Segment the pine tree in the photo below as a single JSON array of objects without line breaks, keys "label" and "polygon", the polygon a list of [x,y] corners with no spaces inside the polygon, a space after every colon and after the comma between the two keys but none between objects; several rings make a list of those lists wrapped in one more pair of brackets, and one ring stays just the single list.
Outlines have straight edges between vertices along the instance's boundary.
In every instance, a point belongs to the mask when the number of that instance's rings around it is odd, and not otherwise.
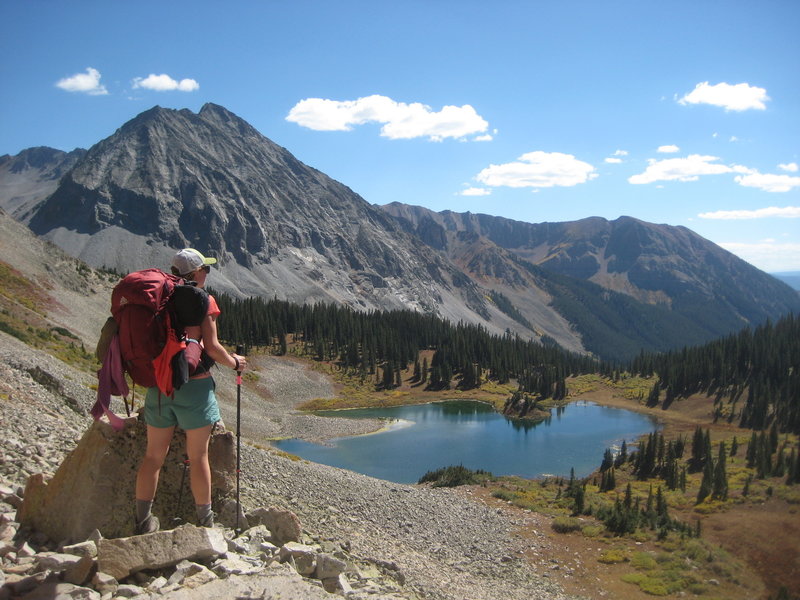
[{"label": "pine tree", "polygon": [[659,401],[660,393],[661,381],[657,379],[648,396],[647,405],[652,407],[657,405]]},{"label": "pine tree", "polygon": [[728,481],[726,469],[726,446],[724,441],[720,443],[718,458],[714,470],[714,474],[712,496],[715,499],[726,500],[728,496]]},{"label": "pine tree", "polygon": [[705,500],[709,495],[712,492],[714,479],[714,471],[713,460],[709,459],[705,464],[702,478],[696,501],[696,504],[699,504]]}]

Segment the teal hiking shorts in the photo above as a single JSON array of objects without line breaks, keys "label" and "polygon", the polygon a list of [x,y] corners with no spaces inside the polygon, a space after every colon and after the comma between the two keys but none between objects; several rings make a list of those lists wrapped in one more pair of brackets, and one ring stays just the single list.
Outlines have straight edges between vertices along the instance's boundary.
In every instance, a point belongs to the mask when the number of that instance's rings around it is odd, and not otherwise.
[{"label": "teal hiking shorts", "polygon": [[215,424],[221,418],[217,401],[214,390],[216,386],[212,377],[192,379],[175,391],[173,398],[161,394],[159,403],[159,389],[154,387],[148,388],[145,400],[145,422],[153,427],[162,428],[178,426],[185,430],[195,429]]}]

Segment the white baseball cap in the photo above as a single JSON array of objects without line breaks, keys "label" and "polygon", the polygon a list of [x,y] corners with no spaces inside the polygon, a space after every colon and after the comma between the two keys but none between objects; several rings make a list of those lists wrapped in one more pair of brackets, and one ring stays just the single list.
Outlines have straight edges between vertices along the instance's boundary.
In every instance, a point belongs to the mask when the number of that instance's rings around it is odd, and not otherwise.
[{"label": "white baseball cap", "polygon": [[214,258],[206,257],[197,250],[192,248],[185,248],[177,253],[173,258],[172,265],[178,272],[182,276],[187,275],[206,265],[213,265],[218,261]]}]

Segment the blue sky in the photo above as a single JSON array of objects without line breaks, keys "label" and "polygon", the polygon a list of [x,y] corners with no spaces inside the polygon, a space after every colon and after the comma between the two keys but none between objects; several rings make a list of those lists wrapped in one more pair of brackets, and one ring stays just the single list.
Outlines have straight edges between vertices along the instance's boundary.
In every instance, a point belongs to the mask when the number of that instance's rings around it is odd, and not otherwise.
[{"label": "blue sky", "polygon": [[0,1],[0,155],[43,144],[64,150],[92,146],[137,114],[156,105],[197,111],[206,101],[224,105],[301,160],[351,187],[373,205],[397,201],[442,210],[481,212],[534,223],[629,215],[650,222],[685,226],[767,271],[800,271],[800,1],[780,1],[470,1],[205,1]]}]

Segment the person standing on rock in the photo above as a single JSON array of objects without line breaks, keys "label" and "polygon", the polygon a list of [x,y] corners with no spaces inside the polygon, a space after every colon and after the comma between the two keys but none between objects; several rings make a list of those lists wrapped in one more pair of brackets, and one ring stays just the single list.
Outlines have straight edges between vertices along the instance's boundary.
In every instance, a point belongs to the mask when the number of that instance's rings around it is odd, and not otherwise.
[{"label": "person standing on rock", "polygon": [[[208,448],[213,426],[221,418],[214,390],[215,384],[206,361],[206,368],[193,375],[171,398],[160,395],[157,388],[149,388],[146,395],[144,413],[147,426],[147,448],[136,477],[136,534],[155,532],[159,529],[159,521],[151,512],[158,484],[160,471],[165,461],[176,425],[185,431],[187,452],[190,463],[190,487],[195,501],[198,525],[212,528],[214,515],[211,509],[211,473],[208,454]],[[209,306],[207,314],[201,325],[186,328],[186,337],[202,345],[204,353],[215,362],[241,372],[246,366],[246,357],[228,353],[218,340],[216,320],[221,313],[214,298],[209,295]],[[194,283],[202,289],[212,266],[217,259],[204,256],[195,249],[187,248],[177,252],[172,261],[172,273]]]}]

